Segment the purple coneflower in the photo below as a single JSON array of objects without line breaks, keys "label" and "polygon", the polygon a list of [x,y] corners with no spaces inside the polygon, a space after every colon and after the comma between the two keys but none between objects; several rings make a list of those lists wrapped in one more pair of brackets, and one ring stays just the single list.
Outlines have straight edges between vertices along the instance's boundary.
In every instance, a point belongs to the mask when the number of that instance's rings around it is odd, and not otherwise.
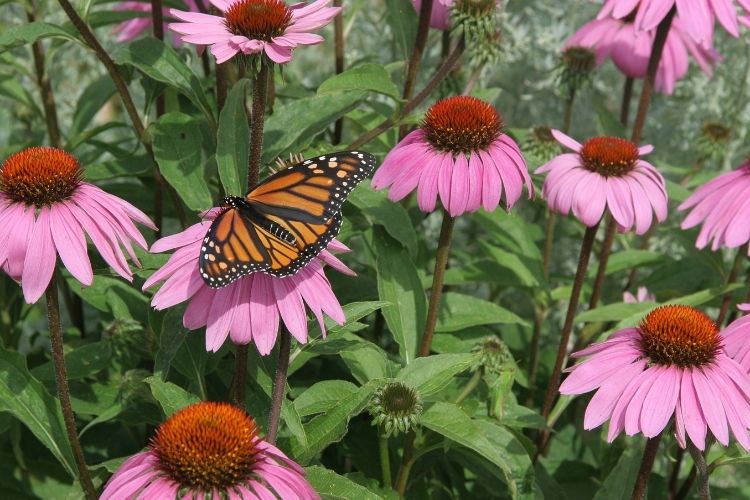
[{"label": "purple coneflower", "polygon": [[701,249],[711,243],[711,249],[716,250],[722,247],[733,248],[738,247],[750,241],[750,160],[747,160],[734,171],[720,175],[700,187],[677,208],[681,211],[691,210],[681,225],[682,229],[687,229],[702,224],[696,243],[697,248]]},{"label": "purple coneflower", "polygon": [[155,230],[153,223],[143,212],[121,199],[105,192],[96,186],[83,181],[81,166],[76,158],[63,150],[47,147],[31,147],[9,156],[0,169],[0,242],[0,267],[21,284],[25,300],[29,303],[35,303],[46,290],[53,275],[58,255],[66,269],[85,287],[93,283],[93,272],[87,249],[86,234],[105,261],[121,276],[129,281],[133,278],[122,248],[136,265],[140,265],[132,246],[132,242],[145,250],[147,243],[132,221]]},{"label": "purple coneflower", "polygon": [[292,500],[309,500],[320,498],[305,478],[305,471],[277,448],[260,438],[255,420],[240,409],[228,403],[203,402],[186,407],[174,414],[158,428],[148,448],[126,460],[108,481],[101,496],[100,500],[133,500],[199,498],[225,498],[239,500],[282,498]]},{"label": "purple coneflower", "polygon": [[211,52],[216,58],[218,63],[223,63],[239,53],[247,55],[265,53],[274,63],[283,64],[291,62],[293,49],[300,45],[310,45],[322,43],[324,39],[320,35],[309,33],[326,25],[341,11],[340,7],[328,7],[332,0],[317,0],[309,4],[300,3],[289,6],[282,0],[209,0],[213,5],[221,11],[221,16],[170,9],[171,16],[185,22],[169,23],[170,29],[182,35],[182,41],[189,43],[211,46]]},{"label": "purple coneflower", "polygon": [[644,234],[652,224],[654,212],[659,222],[665,221],[667,214],[667,195],[664,179],[654,166],[640,158],[654,150],[650,145],[639,147],[629,141],[614,137],[595,137],[588,140],[583,145],[558,130],[553,130],[552,134],[558,142],[575,152],[562,154],[537,169],[534,173],[548,173],[543,186],[543,195],[551,209],[567,215],[572,209],[574,215],[587,226],[592,227],[599,223],[606,209],[612,214],[621,232],[634,228],[637,234]]},{"label": "purple coneflower", "polygon": [[442,204],[452,217],[483,208],[492,212],[499,204],[504,191],[505,205],[509,210],[521,196],[524,184],[532,197],[533,188],[524,159],[516,142],[503,132],[503,122],[495,108],[489,104],[474,97],[456,96],[441,100],[429,109],[420,127],[406,136],[387,156],[373,177],[372,186],[376,189],[390,188],[388,197],[393,201],[399,201],[416,189],[418,205],[423,212],[433,212],[439,195]]},{"label": "purple coneflower", "polygon": [[341,325],[345,319],[343,311],[323,270],[323,265],[327,264],[341,272],[353,275],[352,271],[329,251],[349,251],[346,246],[334,239],[320,254],[294,275],[287,277],[277,277],[258,272],[243,277],[222,288],[212,288],[206,285],[200,274],[199,261],[202,244],[211,223],[218,213],[218,208],[204,214],[204,221],[196,224],[177,234],[157,240],[151,248],[152,253],[176,249],[165,265],[155,272],[144,284],[144,290],[164,282],[152,300],[152,307],[161,310],[186,301],[190,301],[183,318],[184,327],[193,330],[206,326],[206,350],[217,351],[229,336],[235,344],[247,344],[252,341],[262,355],[267,355],[274,346],[281,320],[292,335],[301,343],[306,343],[308,335],[306,305],[318,320],[324,336],[323,312]]},{"label": "purple coneflower", "polygon": [[714,22],[717,18],[723,28],[731,35],[735,37],[739,37],[739,22],[745,22],[737,16],[736,4],[739,4],[746,13],[750,11],[750,0],[606,0],[598,15],[599,18],[610,16],[617,18],[624,18],[632,16],[635,11],[634,22],[637,30],[650,30],[655,29],[674,7],[678,16],[682,19],[686,31],[696,42],[703,43],[709,42],[713,39]]},{"label": "purple coneflower", "polygon": [[612,441],[623,431],[630,436],[640,433],[649,438],[659,435],[674,416],[677,441],[684,448],[688,437],[699,450],[704,450],[708,430],[725,447],[729,442],[729,429],[745,450],[750,450],[750,378],[740,364],[729,356],[724,346],[726,335],[705,314],[691,307],[679,305],[657,307],[645,317],[637,328],[628,328],[617,332],[604,342],[595,344],[571,355],[575,358],[589,357],[584,361],[574,366],[560,388],[562,394],[580,394],[596,390],[585,412],[584,429],[591,430],[609,420],[608,441]]}]

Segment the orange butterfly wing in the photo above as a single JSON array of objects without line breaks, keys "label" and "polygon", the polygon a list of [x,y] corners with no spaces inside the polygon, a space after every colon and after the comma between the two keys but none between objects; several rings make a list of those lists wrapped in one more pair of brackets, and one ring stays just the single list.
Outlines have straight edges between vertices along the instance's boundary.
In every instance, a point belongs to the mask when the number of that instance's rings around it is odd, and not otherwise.
[{"label": "orange butterfly wing", "polygon": [[244,275],[259,271],[276,276],[293,275],[319,254],[338,233],[342,224],[341,205],[351,191],[374,167],[376,158],[365,152],[340,152],[303,161],[271,176],[250,190],[245,198],[225,198],[226,209],[212,223],[201,250],[200,269],[204,281],[211,287],[222,287]]}]

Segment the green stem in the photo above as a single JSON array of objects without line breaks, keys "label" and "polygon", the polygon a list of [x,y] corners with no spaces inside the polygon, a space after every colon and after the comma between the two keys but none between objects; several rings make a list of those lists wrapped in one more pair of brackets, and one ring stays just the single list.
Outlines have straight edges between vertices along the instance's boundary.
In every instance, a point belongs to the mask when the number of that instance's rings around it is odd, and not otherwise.
[{"label": "green stem", "polygon": [[377,126],[355,139],[348,147],[348,149],[355,149],[369,142],[390,129],[417,108],[447,76],[459,61],[461,55],[465,49],[465,44],[464,37],[461,37],[452,52],[443,62],[435,73],[422,90],[408,102],[404,106],[401,110],[395,117],[387,118]]},{"label": "green stem", "polygon": [[[578,264],[572,288],[554,367],[548,383],[542,408],[542,417],[547,420],[552,410],[567,352],[567,348],[573,328],[574,320],[578,306],[595,237],[600,223],[592,227],[587,227],[583,240],[579,256]],[[537,446],[537,457],[546,447],[549,435],[548,431],[542,431],[539,435]]]},{"label": "green stem", "polygon": [[[431,16],[433,4],[433,0],[422,0],[420,7],[417,31],[414,44],[408,65],[407,70],[402,97],[404,101],[410,100],[413,94],[419,69],[426,44],[429,31],[429,24]],[[406,134],[408,130],[406,126],[402,126],[399,133],[399,139],[403,138]]]},{"label": "green stem", "polygon": [[597,274],[593,286],[588,309],[592,309],[596,308],[600,299],[608,262],[611,253],[617,226],[618,225],[610,213],[607,217],[607,223],[605,229],[605,234],[599,254]]},{"label": "green stem", "polygon": [[76,427],[75,416],[72,408],[66,370],[59,307],[57,283],[57,273],[53,272],[51,280],[45,293],[53,361],[58,397],[60,401],[65,426],[78,470],[79,479],[86,498],[90,500],[95,500],[97,496],[83,453]]},{"label": "green stem", "polygon": [[640,500],[645,498],[646,491],[649,479],[661,439],[661,433],[653,438],[648,439],[645,449],[632,494],[631,500]]},{"label": "green stem", "polygon": [[278,432],[282,406],[286,391],[286,386],[290,355],[291,343],[291,335],[284,326],[280,330],[280,339],[279,356],[277,365],[272,397],[271,407],[269,417],[267,440],[270,444],[275,444]]},{"label": "green stem", "polygon": [[482,376],[482,369],[477,369],[467,383],[463,390],[456,399],[455,402],[456,405],[461,405],[464,400],[469,396],[478,385],[481,380]]},{"label": "green stem", "polygon": [[694,462],[697,471],[698,483],[698,492],[700,500],[711,500],[709,480],[709,472],[707,464],[703,453],[688,439],[687,448]]},{"label": "green stem", "polygon": [[443,210],[443,218],[436,256],[436,258],[430,297],[428,308],[425,328],[422,339],[419,356],[425,356],[429,355],[436,325],[443,288],[444,277],[448,262],[455,218],[450,216],[446,210]]},{"label": "green stem", "polygon": [[380,432],[378,441],[383,484],[383,488],[392,489],[392,482],[388,441],[388,437],[384,433]]}]

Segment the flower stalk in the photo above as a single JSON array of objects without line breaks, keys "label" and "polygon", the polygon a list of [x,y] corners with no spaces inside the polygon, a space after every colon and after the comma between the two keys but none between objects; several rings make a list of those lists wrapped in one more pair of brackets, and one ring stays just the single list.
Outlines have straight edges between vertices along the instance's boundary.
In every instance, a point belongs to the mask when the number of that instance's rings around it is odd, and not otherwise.
[{"label": "flower stalk", "polygon": [[430,351],[438,316],[439,308],[443,290],[443,284],[448,262],[453,231],[455,222],[455,218],[450,216],[446,210],[443,210],[443,218],[437,251],[430,297],[425,328],[423,335],[419,352],[419,356],[428,356]]},{"label": "flower stalk", "polygon": [[[567,352],[567,348],[573,328],[574,320],[578,306],[585,277],[597,232],[600,222],[594,226],[587,227],[581,247],[578,264],[572,288],[554,367],[548,383],[542,408],[542,416],[545,420],[549,418],[554,402]],[[539,435],[537,446],[537,454],[541,454],[546,446],[549,435],[549,431],[542,431]]]},{"label": "flower stalk", "polygon": [[[407,70],[402,97],[404,101],[409,101],[413,95],[417,77],[426,44],[430,26],[429,27],[433,4],[433,0],[422,0],[420,7],[417,31],[415,41],[408,65]],[[401,126],[399,133],[399,139],[402,139],[406,134],[408,130],[406,126]]]},{"label": "flower stalk", "polygon": [[356,138],[348,147],[348,149],[355,149],[369,142],[390,129],[416,109],[451,72],[458,62],[465,49],[465,42],[463,37],[461,37],[451,53],[443,62],[435,73],[422,90],[408,102],[404,106],[398,114],[394,117],[388,118],[372,129]]},{"label": "flower stalk", "polygon": [[701,500],[710,500],[709,469],[703,454],[690,440],[687,444],[687,448],[694,462],[697,473],[698,481],[698,495]]},{"label": "flower stalk", "polygon": [[380,460],[383,484],[383,488],[392,489],[392,482],[389,451],[388,438],[382,430],[379,430],[379,435],[378,440]]},{"label": "flower stalk", "polygon": [[661,434],[659,434],[652,438],[648,439],[644,452],[642,460],[636,479],[635,485],[631,496],[631,500],[642,500],[645,496],[648,482],[659,446],[661,439]]},{"label": "flower stalk", "polygon": [[[345,46],[344,27],[343,10],[334,19],[334,42],[335,50],[334,54],[335,60],[335,74],[339,74],[343,72],[345,67]],[[337,120],[334,125],[333,144],[340,144],[342,139],[343,129],[343,117]],[[333,7],[342,7],[342,0],[333,0]]]},{"label": "flower stalk", "polygon": [[[725,285],[728,286],[734,283],[737,279],[748,249],[748,243],[739,248],[736,255],[729,273],[726,280]],[[732,291],[726,291],[722,297],[720,308],[716,321],[717,325],[721,327],[723,325],[730,307],[732,298]]]},{"label": "flower stalk", "polygon": [[601,296],[602,288],[604,281],[609,257],[610,257],[617,225],[611,214],[608,214],[605,229],[605,233],[598,259],[598,267],[588,307],[588,309],[593,309],[597,307]]},{"label": "flower stalk", "polygon": [[66,430],[78,470],[79,480],[87,500],[95,500],[97,496],[88,467],[87,467],[78,435],[73,411],[70,399],[70,392],[67,379],[67,373],[65,364],[61,323],[60,317],[56,271],[52,277],[45,293],[51,345],[56,384]]},{"label": "flower stalk", "polygon": [[281,410],[286,391],[286,384],[289,365],[291,342],[291,338],[290,334],[286,328],[281,328],[280,335],[280,342],[279,355],[273,389],[272,400],[268,425],[269,427],[266,439],[270,444],[275,444],[277,439]]}]

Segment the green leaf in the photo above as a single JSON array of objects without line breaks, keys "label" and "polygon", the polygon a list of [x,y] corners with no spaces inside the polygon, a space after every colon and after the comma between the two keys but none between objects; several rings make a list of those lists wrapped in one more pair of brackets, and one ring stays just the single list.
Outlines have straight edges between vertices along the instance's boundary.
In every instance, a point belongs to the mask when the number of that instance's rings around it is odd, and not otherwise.
[{"label": "green leaf", "polygon": [[107,75],[102,75],[87,86],[78,99],[78,103],[74,112],[72,125],[68,132],[68,136],[73,137],[82,132],[92,123],[93,119],[96,114],[114,94],[116,90],[111,78]]},{"label": "green leaf", "polygon": [[349,420],[360,413],[366,406],[376,388],[383,384],[381,379],[371,381],[360,387],[358,391],[340,399],[340,403],[323,414],[312,419],[305,427],[308,438],[308,446],[304,448],[294,443],[293,455],[298,462],[307,463],[326,447],[332,443],[341,440],[346,433]]},{"label": "green leaf", "polygon": [[626,137],[626,131],[620,120],[608,109],[602,99],[597,95],[593,100],[594,107],[598,120],[598,125],[597,129],[604,135],[618,137]]},{"label": "green leaf", "polygon": [[0,53],[4,52],[13,48],[33,43],[39,40],[52,37],[63,38],[71,40],[78,40],[73,33],[64,29],[59,26],[48,23],[35,21],[35,22],[21,24],[4,30],[4,33],[0,34]]},{"label": "green leaf", "polygon": [[455,442],[472,450],[499,467],[503,477],[509,488],[512,498],[533,498],[533,465],[523,445],[504,427],[493,422],[472,419],[456,405],[438,401],[422,415],[422,425]]},{"label": "green leaf", "polygon": [[654,308],[657,304],[653,302],[627,303],[621,302],[598,307],[592,310],[584,311],[575,318],[574,322],[615,321],[619,321],[637,314],[646,312]]},{"label": "green leaf", "polygon": [[[629,270],[636,267],[647,265],[652,265],[659,264],[666,261],[667,257],[663,254],[656,252],[646,250],[631,249],[620,251],[611,255],[607,264],[606,274],[608,275],[625,270]],[[591,266],[588,271],[588,277],[594,277],[597,272],[597,266]]]},{"label": "green leaf", "polygon": [[133,66],[154,80],[176,89],[190,99],[203,113],[212,130],[216,130],[216,123],[213,110],[197,76],[184,62],[171,46],[153,37],[143,37],[129,44],[120,46],[112,55],[116,63]]},{"label": "green leaf", "polygon": [[474,326],[496,324],[519,324],[526,325],[526,322],[514,313],[493,303],[471,296],[452,292],[444,293],[441,302],[436,332],[453,332]]},{"label": "green leaf", "polygon": [[335,92],[354,90],[358,90],[371,91],[386,95],[396,100],[400,100],[401,96],[400,90],[393,82],[387,70],[382,65],[370,63],[365,63],[349,69],[339,74],[333,76],[321,83],[317,91],[318,95]]},{"label": "green leaf", "polygon": [[[495,246],[482,241],[480,242],[492,258],[494,262],[516,276],[519,280],[521,285],[525,287],[535,287],[539,285],[539,281],[535,275],[517,253],[507,251]],[[538,270],[541,275],[541,266]]]},{"label": "green leaf", "polygon": [[93,284],[83,288],[80,283],[72,277],[66,276],[66,280],[71,289],[87,303],[100,311],[108,313],[114,317],[134,319],[145,323],[148,306],[148,300],[144,295],[121,278],[115,278],[95,274]]},{"label": "green leaf", "polygon": [[264,132],[263,161],[269,163],[279,156],[290,152],[294,153],[305,149],[312,141],[315,136],[328,129],[330,125],[355,107],[357,103],[363,99],[365,93],[361,91],[348,91],[332,93],[294,100],[275,108],[273,114],[266,118]]},{"label": "green leaf", "polygon": [[625,500],[631,498],[636,479],[637,474],[643,460],[643,455],[644,443],[642,439],[635,438],[630,440],[629,445],[621,455],[617,463],[608,474],[601,487],[596,493],[593,500]]},{"label": "green leaf", "polygon": [[198,211],[205,210],[211,207],[214,201],[205,180],[202,165],[202,153],[201,149],[202,137],[199,121],[186,114],[174,112],[165,114],[150,128],[153,138],[154,153],[161,172],[165,179],[177,192],[186,205],[192,210]]},{"label": "green leaf", "polygon": [[149,384],[154,398],[158,401],[167,417],[179,410],[194,403],[200,402],[200,398],[194,394],[190,393],[173,383],[164,381],[160,378],[156,376],[146,377],[145,382]]},{"label": "green leaf", "polygon": [[149,156],[145,155],[131,156],[104,161],[100,163],[89,164],[84,167],[85,176],[88,181],[97,181],[110,179],[120,177],[129,177],[145,175],[153,172],[154,165]]},{"label": "green leaf", "polygon": [[371,492],[365,487],[354,482],[349,479],[321,466],[318,465],[305,468],[306,472],[306,478],[323,500],[343,500],[347,499],[368,500],[381,500],[384,498]]},{"label": "green leaf", "polygon": [[250,81],[246,79],[242,79],[235,84],[230,91],[220,115],[217,142],[216,160],[220,179],[226,193],[238,196],[243,195],[248,189],[246,172],[248,163],[249,151],[249,127],[245,104],[245,99]]},{"label": "green leaf", "polygon": [[398,44],[400,49],[399,58],[406,60],[408,56],[412,51],[416,35],[418,17],[416,11],[410,3],[400,0],[386,0],[386,6],[387,22],[391,29],[394,38]]},{"label": "green leaf", "polygon": [[382,231],[375,230],[375,236],[377,279],[379,298],[392,304],[382,309],[382,313],[389,328],[394,335],[394,339],[399,345],[399,353],[407,365],[414,359],[417,349],[417,338],[424,330],[426,318],[427,301],[415,266],[405,249],[389,236]]},{"label": "green leaf", "polygon": [[[109,367],[112,354],[110,343],[102,341],[84,345],[68,352],[64,356],[68,380],[75,380],[84,378],[95,374]],[[51,361],[31,370],[32,375],[38,379],[44,381],[55,381],[55,376],[53,362]]]},{"label": "green leaf", "polygon": [[325,380],[320,382],[315,383],[296,398],[293,403],[296,408],[299,415],[303,417],[327,411],[339,403],[341,398],[357,392],[359,388],[354,384],[348,381],[340,380]]},{"label": "green leaf", "polygon": [[77,477],[77,470],[63,422],[61,408],[58,400],[49,394],[42,384],[31,375],[27,368],[25,359],[17,353],[0,348],[0,411],[8,412],[23,423],[50,451],[72,477]]},{"label": "green leaf", "polygon": [[370,188],[370,180],[365,180],[362,185],[353,191],[348,200],[362,211],[370,223],[381,225],[392,238],[406,246],[412,256],[416,255],[418,242],[417,235],[407,211],[401,204],[391,202],[384,191],[376,191]]},{"label": "green leaf", "polygon": [[468,353],[460,354],[441,354],[417,358],[411,363],[405,366],[398,374],[397,378],[418,391],[422,397],[427,397],[436,393],[448,385],[455,376],[471,368],[478,361],[478,354]]}]

